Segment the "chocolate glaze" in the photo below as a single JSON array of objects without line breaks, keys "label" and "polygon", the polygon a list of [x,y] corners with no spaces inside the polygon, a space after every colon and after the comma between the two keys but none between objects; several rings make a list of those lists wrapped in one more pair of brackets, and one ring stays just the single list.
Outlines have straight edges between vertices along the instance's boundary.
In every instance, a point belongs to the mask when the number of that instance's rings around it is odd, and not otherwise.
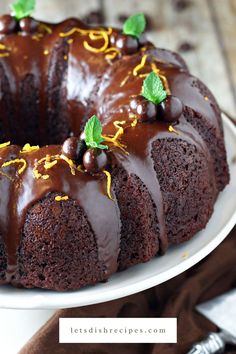
[{"label": "chocolate glaze", "polygon": [[[122,166],[128,173],[137,175],[149,191],[156,209],[160,232],[160,249],[162,253],[168,248],[162,192],[156,174],[152,158],[152,145],[155,140],[168,138],[184,140],[194,145],[204,153],[209,164],[209,173],[215,185],[215,178],[211,159],[208,148],[198,133],[182,116],[174,127],[175,131],[169,131],[169,124],[158,121],[151,123],[139,123],[133,127],[129,126],[132,122],[129,104],[132,97],[140,94],[143,82],[143,77],[133,75],[133,70],[141,61],[143,55],[148,54],[147,64],[139,73],[144,74],[151,71],[151,61],[155,63],[160,72],[166,79],[170,92],[181,100],[184,105],[199,113],[214,126],[217,134],[221,134],[218,117],[213,107],[215,101],[207,90],[207,99],[195,84],[198,80],[190,75],[184,62],[171,52],[155,48],[149,43],[147,48],[142,48],[137,54],[126,56],[117,55],[114,59],[107,59],[104,52],[94,53],[84,47],[84,41],[97,48],[103,47],[104,39],[91,40],[88,34],[84,35],[76,31],[70,35],[62,37],[59,35],[74,28],[91,29],[76,19],[69,19],[57,25],[48,24],[50,31],[41,26],[40,36],[13,34],[1,37],[1,43],[5,45],[8,56],[0,58],[0,63],[10,85],[10,94],[15,106],[13,115],[17,130],[22,132],[21,136],[15,136],[13,131],[5,135],[15,142],[24,140],[24,127],[30,117],[16,117],[23,99],[20,95],[21,82],[30,74],[34,77],[36,87],[39,91],[39,119],[38,144],[46,144],[48,130],[47,119],[50,109],[48,98],[48,76],[51,54],[55,46],[64,46],[66,50],[65,60],[67,68],[63,80],[66,91],[66,112],[71,135],[79,136],[86,121],[93,113],[97,114],[104,128],[103,134],[115,134],[116,130],[113,124],[115,120],[126,121],[126,129],[121,138],[127,153],[111,145],[111,153],[113,157],[113,163]],[[0,181],[0,223],[8,257],[7,282],[13,281],[17,268],[17,252],[27,211],[32,205],[53,191],[67,195],[78,203],[84,209],[97,240],[99,258],[105,265],[106,277],[117,270],[120,236],[120,211],[113,191],[113,200],[109,199],[106,190],[106,176],[94,176],[78,171],[73,176],[67,163],[61,160],[49,170],[38,172],[47,173],[51,176],[47,180],[34,178],[33,170],[35,161],[47,155],[61,154],[61,146],[50,145],[35,151],[22,154],[19,147],[13,145],[0,150],[1,164],[11,159],[24,158],[27,164],[26,170],[21,174],[17,172],[19,165],[15,164],[0,170],[10,176],[13,181],[1,174]],[[0,115],[4,127],[8,127],[8,115],[0,104]]]}]

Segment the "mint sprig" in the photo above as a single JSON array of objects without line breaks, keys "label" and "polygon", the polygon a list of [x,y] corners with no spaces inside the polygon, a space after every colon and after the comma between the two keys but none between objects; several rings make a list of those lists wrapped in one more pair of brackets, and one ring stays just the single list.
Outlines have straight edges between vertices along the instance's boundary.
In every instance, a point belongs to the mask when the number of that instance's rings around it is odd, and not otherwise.
[{"label": "mint sprig", "polygon": [[152,72],[146,77],[146,78],[143,83],[142,91],[142,95],[143,97],[157,105],[167,98],[167,94],[160,78],[156,73]]},{"label": "mint sprig", "polygon": [[30,15],[34,11],[36,3],[36,0],[17,0],[12,4],[10,4],[10,9],[12,10],[13,14],[18,21]]},{"label": "mint sprig", "polygon": [[85,135],[85,142],[87,146],[87,147],[103,149],[108,149],[108,146],[103,144],[101,144],[104,140],[102,136],[102,126],[100,121],[97,117],[96,115],[93,115],[88,121],[85,126],[85,131],[84,129]]},{"label": "mint sprig", "polygon": [[139,38],[144,31],[145,31],[146,25],[146,21],[145,17],[143,13],[140,13],[129,17],[125,22],[123,26],[123,32],[125,35],[129,35]]}]

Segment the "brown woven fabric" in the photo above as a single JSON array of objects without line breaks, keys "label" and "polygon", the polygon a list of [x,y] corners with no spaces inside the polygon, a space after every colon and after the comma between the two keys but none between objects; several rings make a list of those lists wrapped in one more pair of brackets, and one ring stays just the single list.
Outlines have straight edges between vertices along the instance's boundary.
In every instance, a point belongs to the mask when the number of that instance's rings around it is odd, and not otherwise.
[{"label": "brown woven fabric", "polygon": [[[177,277],[161,285],[138,294],[114,301],[106,303],[80,308],[61,310],[56,313],[35,335],[20,352],[20,354],[113,354],[185,354],[194,342],[200,340],[210,331],[218,330],[217,328],[207,320],[195,312],[194,308],[196,304],[210,299],[236,286],[236,227],[223,243],[208,257],[196,266]],[[108,317],[178,317],[178,344],[168,345],[158,344],[58,344],[58,317]],[[228,348],[227,354],[236,354],[236,348]]]}]

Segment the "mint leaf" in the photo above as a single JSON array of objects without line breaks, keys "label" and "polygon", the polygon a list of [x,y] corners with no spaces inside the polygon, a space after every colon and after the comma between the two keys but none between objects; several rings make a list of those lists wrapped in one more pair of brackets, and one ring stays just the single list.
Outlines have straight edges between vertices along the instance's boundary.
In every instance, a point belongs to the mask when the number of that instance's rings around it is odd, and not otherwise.
[{"label": "mint leaf", "polygon": [[13,14],[17,20],[21,20],[21,19],[26,17],[30,15],[34,11],[36,3],[36,0],[17,0],[12,4],[10,6],[11,11],[12,9]]},{"label": "mint leaf", "polygon": [[92,148],[107,149],[108,149],[108,146],[106,145],[101,144],[104,140],[102,137],[102,126],[100,121],[97,117],[96,115],[93,115],[88,121],[85,126],[85,131],[84,129],[85,135],[85,141],[87,146]]},{"label": "mint leaf", "polygon": [[146,78],[144,81],[142,91],[142,95],[143,97],[157,105],[167,98],[167,94],[164,88],[161,80],[159,76],[153,72],[151,72]]},{"label": "mint leaf", "polygon": [[143,13],[141,13],[129,17],[125,22],[123,26],[123,32],[125,35],[129,35],[139,38],[141,35],[145,30],[146,25],[146,21],[145,17]]}]

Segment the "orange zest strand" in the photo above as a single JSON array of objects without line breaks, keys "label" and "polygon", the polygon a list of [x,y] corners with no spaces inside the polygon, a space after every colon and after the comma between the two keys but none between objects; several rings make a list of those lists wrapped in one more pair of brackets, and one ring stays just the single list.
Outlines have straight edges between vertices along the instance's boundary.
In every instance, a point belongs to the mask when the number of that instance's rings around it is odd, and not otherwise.
[{"label": "orange zest strand", "polygon": [[34,34],[31,38],[34,40],[39,41],[43,38],[43,34],[41,33],[36,33],[38,34]]},{"label": "orange zest strand", "polygon": [[117,130],[117,131],[114,137],[114,140],[118,140],[120,136],[124,134],[124,128],[121,126],[123,125],[127,122],[125,121],[116,121],[114,122],[113,123],[113,124]]},{"label": "orange zest strand", "polygon": [[76,166],[71,159],[70,159],[64,155],[60,155],[60,158],[63,160],[69,165],[72,175],[75,175]]},{"label": "orange zest strand", "polygon": [[93,47],[86,41],[83,42],[84,48],[88,50],[89,51],[96,53],[104,52],[107,49],[109,42],[108,36],[104,36],[104,44],[103,46],[99,48]]},{"label": "orange zest strand", "polygon": [[39,146],[32,146],[28,143],[26,144],[25,144],[20,152],[21,153],[27,153],[31,152],[36,151],[39,149]]},{"label": "orange zest strand", "polygon": [[57,202],[61,201],[65,201],[69,199],[69,197],[67,196],[56,196],[55,199],[55,201],[59,201]]},{"label": "orange zest strand", "polygon": [[138,119],[134,117],[134,118],[131,124],[131,127],[135,127],[137,125],[138,121]]},{"label": "orange zest strand", "polygon": [[142,58],[140,64],[137,65],[133,70],[133,74],[134,76],[138,76],[139,71],[144,68],[144,67],[146,63],[146,61],[148,57],[149,56],[145,54]]},{"label": "orange zest strand", "polygon": [[96,40],[103,39],[103,33],[101,30],[101,33],[96,33],[90,32],[89,34],[89,38],[92,40]]},{"label": "orange zest strand", "polygon": [[123,87],[128,81],[130,77],[131,72],[128,73],[128,74],[123,80],[120,84],[120,87]]},{"label": "orange zest strand", "polygon": [[47,175],[45,175],[41,174],[38,170],[39,165],[43,163],[44,163],[43,168],[46,170],[48,170],[56,166],[59,160],[62,160],[66,162],[70,168],[72,175],[76,175],[76,171],[83,172],[84,172],[82,167],[81,165],[77,166],[75,165],[73,161],[64,155],[63,154],[61,155],[56,155],[50,156],[52,155],[47,155],[36,162],[33,171],[34,177],[37,179],[41,178],[46,180],[47,179],[51,176]]},{"label": "orange zest strand", "polygon": [[107,179],[107,194],[109,198],[109,199],[113,200],[111,193],[111,176],[110,172],[109,172],[105,170],[103,170],[103,173],[106,175]]},{"label": "orange zest strand", "polygon": [[126,121],[117,121],[113,122],[114,127],[118,130],[116,132],[114,135],[104,135],[102,136],[106,142],[111,143],[116,147],[117,147],[123,151],[124,153],[128,155],[129,154],[126,150],[126,145],[125,145],[120,142],[121,138],[121,137],[124,133],[125,129],[129,128],[129,127],[133,128],[134,127],[138,124],[138,120],[136,116],[137,115],[132,114],[132,117],[130,113],[129,118],[132,119],[132,122],[130,123],[125,127],[123,126],[128,122]]},{"label": "orange zest strand", "polygon": [[171,132],[175,133],[179,135],[179,132],[174,129],[172,125],[171,126],[170,124],[168,128],[169,132]]},{"label": "orange zest strand", "polygon": [[85,49],[86,49],[92,52],[97,53],[104,52],[108,49],[109,43],[109,34],[105,31],[102,30],[100,34],[97,34],[92,32],[89,34],[89,38],[94,41],[94,40],[98,40],[102,39],[104,40],[104,44],[103,46],[99,48],[93,47],[86,41],[83,42]]},{"label": "orange zest strand", "polygon": [[[149,75],[151,71],[149,71],[145,73],[139,73],[145,66],[148,56],[146,53],[142,58],[141,62],[135,67],[134,68],[132,74],[133,72],[133,76],[139,76],[140,78],[144,78],[148,76]],[[159,70],[154,62],[153,61],[150,65],[153,72],[154,72],[159,76],[163,83],[165,90],[166,91],[169,96],[171,93],[168,82],[165,76],[160,73],[160,68]]]},{"label": "orange zest strand", "polygon": [[10,53],[0,53],[0,57],[3,57],[1,58],[5,57],[9,57],[10,55]]},{"label": "orange zest strand", "polygon": [[[78,33],[82,35],[88,35],[91,41],[104,40],[104,44],[99,48],[94,47],[88,43],[86,39],[83,43],[85,49],[94,53],[98,53],[105,52],[108,50],[109,42],[109,36],[112,32],[112,28],[108,28],[108,30],[102,29],[94,30],[96,29],[91,29],[87,30],[78,28],[74,28],[69,31],[65,33],[60,33],[60,37],[65,37],[73,35],[74,33]],[[115,48],[111,50],[113,50],[113,54],[107,54],[107,59],[113,59],[117,54],[117,49]]]},{"label": "orange zest strand", "polygon": [[78,165],[76,168],[79,172],[83,172],[84,173],[85,172],[82,165]]},{"label": "orange zest strand", "polygon": [[42,179],[46,180],[50,178],[50,176],[48,175],[42,175]]},{"label": "orange zest strand", "polygon": [[105,58],[109,60],[109,59],[111,60],[118,56],[119,54],[120,56],[120,51],[116,48],[114,47],[112,47],[107,49],[106,48],[105,53],[107,53],[105,57]]},{"label": "orange zest strand", "polygon": [[40,29],[45,30],[48,34],[52,34],[52,30],[49,26],[44,23],[40,23],[39,28]]},{"label": "orange zest strand", "polygon": [[108,34],[109,36],[112,32],[112,28],[108,28],[107,30],[103,29],[83,29],[76,27],[75,27],[70,30],[70,31],[63,33],[62,32],[58,35],[63,38],[64,37],[68,37],[74,34],[74,33],[78,33],[82,35],[89,35],[91,33],[101,35],[101,32],[104,32]]},{"label": "orange zest strand", "polygon": [[7,52],[0,53],[0,57],[7,57],[11,54],[10,53],[6,51],[10,51],[10,47],[9,49],[5,44],[1,43],[0,44],[0,50],[1,50],[5,51],[4,50]]},{"label": "orange zest strand", "polygon": [[36,169],[36,165],[33,170],[34,177],[37,179],[41,178],[42,176],[42,174],[38,172],[37,167]]},{"label": "orange zest strand", "polygon": [[168,95],[172,94],[171,93],[168,83],[168,82],[165,76],[161,74],[160,73],[160,69],[158,69],[155,63],[151,63],[151,67],[153,71],[154,72],[159,76],[163,83],[165,90]]},{"label": "orange zest strand", "polygon": [[126,124],[126,121],[114,121],[113,124],[117,130],[117,131],[114,136],[110,136],[112,137],[106,135],[102,136],[106,142],[110,142],[111,143],[115,146],[119,148],[125,152],[126,153],[127,153],[125,149],[125,145],[119,142],[120,137],[124,134],[124,127],[123,129],[122,125]]},{"label": "orange zest strand", "polygon": [[165,76],[160,74],[159,75],[159,76],[163,83],[165,90],[168,96],[169,94],[170,96],[171,92],[168,84],[168,82]]},{"label": "orange zest strand", "polygon": [[127,153],[125,149],[125,146],[118,141],[113,138],[115,137],[110,137],[106,135],[102,136],[106,142],[111,143],[116,147],[120,148],[120,149],[126,153]]},{"label": "orange zest strand", "polygon": [[46,161],[44,165],[44,168],[47,169],[45,170],[50,169],[57,164],[58,160],[53,160],[55,161],[49,162]]},{"label": "orange zest strand", "polygon": [[47,155],[46,156],[37,161],[36,162],[33,171],[34,177],[37,179],[41,178],[45,180],[49,179],[50,176],[48,174],[44,175],[40,174],[38,170],[39,165],[44,162],[44,169],[48,170],[49,169],[56,165],[57,161],[58,160],[55,160],[51,162],[51,158],[55,158],[60,155],[57,155],[53,156]]},{"label": "orange zest strand", "polygon": [[18,174],[20,174],[24,172],[27,166],[27,164],[26,160],[21,158],[22,159],[16,159],[8,161],[4,163],[3,163],[1,167],[5,167],[9,166],[13,164],[22,164],[22,168],[21,166],[18,170]]},{"label": "orange zest strand", "polygon": [[0,149],[3,148],[4,148],[10,145],[11,144],[9,140],[8,142],[0,144]]}]

